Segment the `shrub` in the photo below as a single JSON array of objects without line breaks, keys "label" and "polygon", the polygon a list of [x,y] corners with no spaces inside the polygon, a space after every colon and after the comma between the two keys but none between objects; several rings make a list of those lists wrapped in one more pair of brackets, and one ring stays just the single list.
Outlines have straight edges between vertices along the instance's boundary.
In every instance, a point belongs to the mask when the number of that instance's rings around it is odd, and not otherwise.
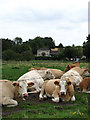
[{"label": "shrub", "polygon": [[9,50],[5,50],[2,54],[2,59],[7,60],[18,60],[22,57],[21,56],[20,54],[13,51],[14,50],[7,49]]}]

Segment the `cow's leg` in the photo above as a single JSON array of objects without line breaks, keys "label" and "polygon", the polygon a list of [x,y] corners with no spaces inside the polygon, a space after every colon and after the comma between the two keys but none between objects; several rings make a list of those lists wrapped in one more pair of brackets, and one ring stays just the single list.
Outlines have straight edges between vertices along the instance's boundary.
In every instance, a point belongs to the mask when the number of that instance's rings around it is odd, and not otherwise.
[{"label": "cow's leg", "polygon": [[52,101],[57,102],[59,102],[59,97],[55,98],[52,98]]},{"label": "cow's leg", "polygon": [[[43,84],[41,90],[39,97],[40,101],[41,100],[45,97],[44,93],[45,89],[45,84]],[[44,95],[44,96],[43,97],[43,95]]]},{"label": "cow's leg", "polygon": [[18,102],[15,100],[8,98],[10,97],[6,97],[4,98],[3,99],[3,105],[7,105],[7,107],[13,107],[18,105]]},{"label": "cow's leg", "polygon": [[58,102],[59,102],[59,96],[57,92],[55,90],[54,93],[53,92],[52,97],[55,97],[51,99],[53,100],[51,101]]},{"label": "cow's leg", "polygon": [[35,84],[35,88],[37,92],[40,92],[42,90],[38,87],[40,86],[36,83]]},{"label": "cow's leg", "polygon": [[39,96],[39,100],[42,100],[43,98],[44,90],[45,90],[44,86],[42,86],[41,91]]},{"label": "cow's leg", "polygon": [[83,88],[82,92],[86,93],[87,92],[86,88]]},{"label": "cow's leg", "polygon": [[71,98],[71,101],[75,101],[75,97],[74,94]]}]

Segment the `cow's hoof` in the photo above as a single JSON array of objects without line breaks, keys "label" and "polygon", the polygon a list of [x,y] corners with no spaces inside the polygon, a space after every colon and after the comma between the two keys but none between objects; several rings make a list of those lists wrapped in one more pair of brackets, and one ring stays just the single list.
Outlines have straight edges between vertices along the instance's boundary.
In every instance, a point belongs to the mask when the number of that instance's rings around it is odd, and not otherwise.
[{"label": "cow's hoof", "polygon": [[46,95],[43,96],[46,100],[47,96]]},{"label": "cow's hoof", "polygon": [[27,99],[23,98],[21,99],[24,101]]},{"label": "cow's hoof", "polygon": [[74,95],[71,99],[71,101],[75,101],[75,97]]},{"label": "cow's hoof", "polygon": [[40,93],[39,98],[39,100],[43,100],[43,97]]},{"label": "cow's hoof", "polygon": [[54,102],[58,102],[57,103],[59,102],[59,98],[52,98],[53,103]]}]

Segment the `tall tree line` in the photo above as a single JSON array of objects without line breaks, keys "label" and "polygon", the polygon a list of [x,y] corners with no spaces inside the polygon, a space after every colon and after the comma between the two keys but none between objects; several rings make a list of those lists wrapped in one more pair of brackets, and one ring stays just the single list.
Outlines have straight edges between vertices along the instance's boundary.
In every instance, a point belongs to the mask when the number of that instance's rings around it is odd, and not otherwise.
[{"label": "tall tree line", "polygon": [[75,46],[74,44],[71,46],[63,46],[61,42],[58,46],[55,46],[55,44],[54,40],[50,37],[44,37],[44,38],[39,36],[34,38],[35,39],[30,39],[25,42],[23,42],[22,38],[18,37],[17,37],[13,40],[11,40],[7,38],[8,39],[2,39],[1,37],[0,41],[2,41],[2,58],[5,60],[28,60],[35,59],[35,57],[37,53],[37,49],[42,48],[47,48],[49,49],[57,47],[61,49],[60,50],[59,52],[55,57],[54,55],[54,59],[59,59],[57,60],[65,59],[66,57],[70,59],[71,58],[79,57],[79,58],[83,55],[85,55],[89,60],[90,58],[89,50],[90,46],[90,33],[86,39],[87,41],[83,43],[83,46]]},{"label": "tall tree line", "polygon": [[33,39],[29,39],[28,41],[24,42],[23,42],[22,38],[18,37],[17,36],[14,40],[6,39],[0,39],[2,42],[2,58],[5,60],[29,60],[34,59],[34,58],[37,53],[37,49],[42,48],[47,48],[51,49],[49,48],[54,48],[55,46],[54,40],[50,37],[44,37],[46,38],[38,37],[37,37]]}]

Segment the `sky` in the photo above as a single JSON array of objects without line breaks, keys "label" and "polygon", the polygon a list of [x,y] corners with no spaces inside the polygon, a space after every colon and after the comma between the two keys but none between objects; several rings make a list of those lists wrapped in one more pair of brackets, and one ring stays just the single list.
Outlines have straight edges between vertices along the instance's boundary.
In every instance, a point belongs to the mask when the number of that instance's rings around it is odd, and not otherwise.
[{"label": "sky", "polygon": [[86,36],[88,36],[88,4],[89,0],[0,0],[0,38],[8,38],[12,40],[16,37],[20,37],[23,39],[23,43],[24,41],[28,41],[28,39],[33,39],[38,36],[43,37],[53,37],[51,38],[55,41],[55,45],[59,45],[61,42],[64,46],[73,45],[83,45],[83,42],[86,41]]}]

